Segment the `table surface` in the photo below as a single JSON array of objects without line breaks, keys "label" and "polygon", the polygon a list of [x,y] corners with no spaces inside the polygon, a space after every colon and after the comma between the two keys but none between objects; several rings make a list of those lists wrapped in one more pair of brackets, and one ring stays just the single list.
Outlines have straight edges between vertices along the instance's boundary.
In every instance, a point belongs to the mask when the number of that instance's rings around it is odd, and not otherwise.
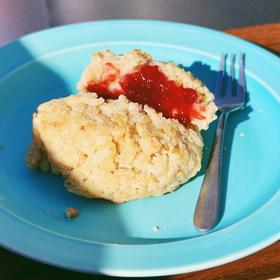
[{"label": "table surface", "polygon": [[[165,280],[168,279],[180,280],[178,279],[194,280],[245,279],[280,279],[280,240],[278,242],[252,255],[222,266],[197,272],[165,277],[160,277]],[[92,275],[76,272],[69,271],[53,267],[30,260],[0,248],[0,261],[1,265],[0,274],[0,279],[24,279],[33,280],[48,279],[77,279],[82,280],[89,279],[93,279]],[[225,32],[253,42],[262,46],[279,55],[280,53],[280,22],[274,24],[270,24],[225,30]],[[109,279],[110,277],[95,276],[94,279]]]}]

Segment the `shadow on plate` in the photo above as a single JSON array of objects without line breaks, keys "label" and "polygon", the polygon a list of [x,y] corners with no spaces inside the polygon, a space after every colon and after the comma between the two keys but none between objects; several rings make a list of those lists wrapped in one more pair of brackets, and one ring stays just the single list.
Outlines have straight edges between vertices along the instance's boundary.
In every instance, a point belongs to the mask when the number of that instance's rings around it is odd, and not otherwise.
[{"label": "shadow on plate", "polygon": [[[63,228],[65,237],[69,229],[75,227],[75,222],[71,223],[66,220],[59,220],[57,209],[63,217],[65,206],[70,207],[77,201],[81,201],[81,198],[74,198],[64,189],[63,182],[54,176],[38,171],[32,171],[27,168],[24,158],[31,140],[32,130],[32,116],[38,105],[51,99],[67,96],[71,93],[69,83],[56,71],[54,65],[51,69],[48,63],[33,55],[24,45],[17,41],[1,48],[0,59],[1,63],[0,68],[0,137],[3,148],[0,152],[0,198],[0,207],[7,211],[18,219],[18,227],[21,228],[21,222],[25,221],[29,226],[34,228],[34,237],[20,236],[16,228],[10,230],[11,239],[15,239],[18,246],[10,249],[16,251],[20,248],[24,248],[25,242],[36,242],[39,247],[49,246],[50,252],[41,252],[42,255],[49,254],[49,259],[55,261],[56,257],[52,254],[55,244],[47,244],[48,241],[40,238],[38,227],[57,233]],[[106,258],[106,252],[100,249],[94,265],[97,271],[102,266]],[[119,229],[124,235],[127,231],[118,212],[114,216]],[[25,255],[24,250],[17,253]],[[65,244],[67,244],[67,238],[65,238]],[[51,213],[57,216],[52,217]]]}]

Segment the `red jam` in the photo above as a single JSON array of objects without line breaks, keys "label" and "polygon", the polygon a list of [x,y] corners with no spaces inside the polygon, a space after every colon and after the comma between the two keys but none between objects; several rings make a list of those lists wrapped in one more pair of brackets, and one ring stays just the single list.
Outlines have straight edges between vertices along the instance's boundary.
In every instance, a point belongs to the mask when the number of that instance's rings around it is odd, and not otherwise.
[{"label": "red jam", "polygon": [[165,74],[160,70],[158,66],[148,65],[143,65],[134,73],[127,74],[121,78],[119,82],[121,89],[112,91],[108,89],[109,84],[115,80],[119,74],[118,70],[113,67],[113,65],[109,65],[110,71],[98,82],[93,81],[88,84],[87,90],[91,92],[96,92],[100,97],[115,99],[121,94],[126,95],[129,100],[139,103],[143,105],[146,104],[153,108],[158,112],[162,112],[165,117],[178,119],[181,123],[188,127],[192,119],[205,119],[201,112],[203,108],[198,109],[193,107],[198,98],[198,95],[196,91],[190,88],[184,88],[178,85],[173,81],[168,80]]},{"label": "red jam", "polygon": [[121,72],[110,63],[106,63],[105,66],[104,72],[100,79],[100,81],[92,81],[88,84],[87,89],[90,92],[95,92],[97,95],[106,99],[117,99],[119,95],[123,94],[125,94],[120,91],[119,92],[115,91],[111,91],[109,88],[109,85],[116,80],[120,73]]}]

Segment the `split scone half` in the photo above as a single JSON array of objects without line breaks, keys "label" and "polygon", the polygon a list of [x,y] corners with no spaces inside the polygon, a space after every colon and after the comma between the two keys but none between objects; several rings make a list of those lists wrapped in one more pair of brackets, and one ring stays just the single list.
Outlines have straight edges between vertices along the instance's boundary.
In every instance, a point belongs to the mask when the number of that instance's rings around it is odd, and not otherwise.
[{"label": "split scone half", "polygon": [[[108,50],[102,52],[98,52],[93,55],[91,62],[85,69],[77,86],[79,91],[84,91],[95,92],[101,97],[114,99],[123,93],[132,101],[140,103],[144,103],[155,109],[159,112],[163,112],[165,117],[177,119],[186,126],[190,126],[197,130],[207,129],[209,125],[216,117],[217,108],[214,102],[214,96],[204,84],[204,83],[185,70],[174,63],[157,61],[152,60],[152,58],[149,54],[138,49],[136,49],[123,55],[117,55]],[[169,111],[170,103],[173,108]],[[158,104],[161,96],[161,104]]]}]

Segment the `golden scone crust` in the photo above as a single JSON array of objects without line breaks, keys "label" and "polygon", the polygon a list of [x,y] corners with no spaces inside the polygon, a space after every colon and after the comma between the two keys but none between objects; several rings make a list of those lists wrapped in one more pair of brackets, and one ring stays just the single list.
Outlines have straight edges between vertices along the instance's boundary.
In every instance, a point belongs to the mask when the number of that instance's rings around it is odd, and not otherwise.
[{"label": "golden scone crust", "polygon": [[190,128],[186,128],[176,120],[164,118],[161,114],[147,106],[141,106],[128,100],[122,95],[116,100],[110,100],[106,101],[102,98],[98,98],[95,93],[81,93],[64,98],[49,101],[40,105],[37,111],[33,116],[33,140],[26,158],[29,167],[34,168],[39,166],[46,171],[51,171],[57,174],[62,174],[65,179],[65,184],[70,191],[83,196],[106,199],[118,203],[141,198],[160,195],[173,191],[196,174],[201,166],[202,149],[203,145],[200,133]]},{"label": "golden scone crust", "polygon": [[[183,86],[185,88],[192,88],[198,93],[199,97],[194,106],[198,108],[198,109],[203,107],[203,111],[204,119],[193,119],[191,122],[193,126],[196,130],[207,129],[209,125],[216,117],[217,108],[214,102],[214,96],[204,84],[204,83],[195,77],[190,72],[186,72],[183,68],[179,67],[174,63],[169,63],[158,61],[154,61],[149,54],[138,49],[136,49],[122,55],[117,55],[108,50],[100,52],[94,53],[90,64],[85,69],[77,86],[79,91],[85,91],[89,83],[94,80],[97,81],[101,81],[108,70],[107,64],[112,65],[119,71],[116,79],[109,84],[109,90],[118,90],[121,88],[119,82],[123,76],[129,73],[133,73],[139,66],[144,64],[149,65],[157,65],[162,72],[166,75],[169,80],[175,81],[177,85]],[[111,74],[109,71],[107,75]]]}]

